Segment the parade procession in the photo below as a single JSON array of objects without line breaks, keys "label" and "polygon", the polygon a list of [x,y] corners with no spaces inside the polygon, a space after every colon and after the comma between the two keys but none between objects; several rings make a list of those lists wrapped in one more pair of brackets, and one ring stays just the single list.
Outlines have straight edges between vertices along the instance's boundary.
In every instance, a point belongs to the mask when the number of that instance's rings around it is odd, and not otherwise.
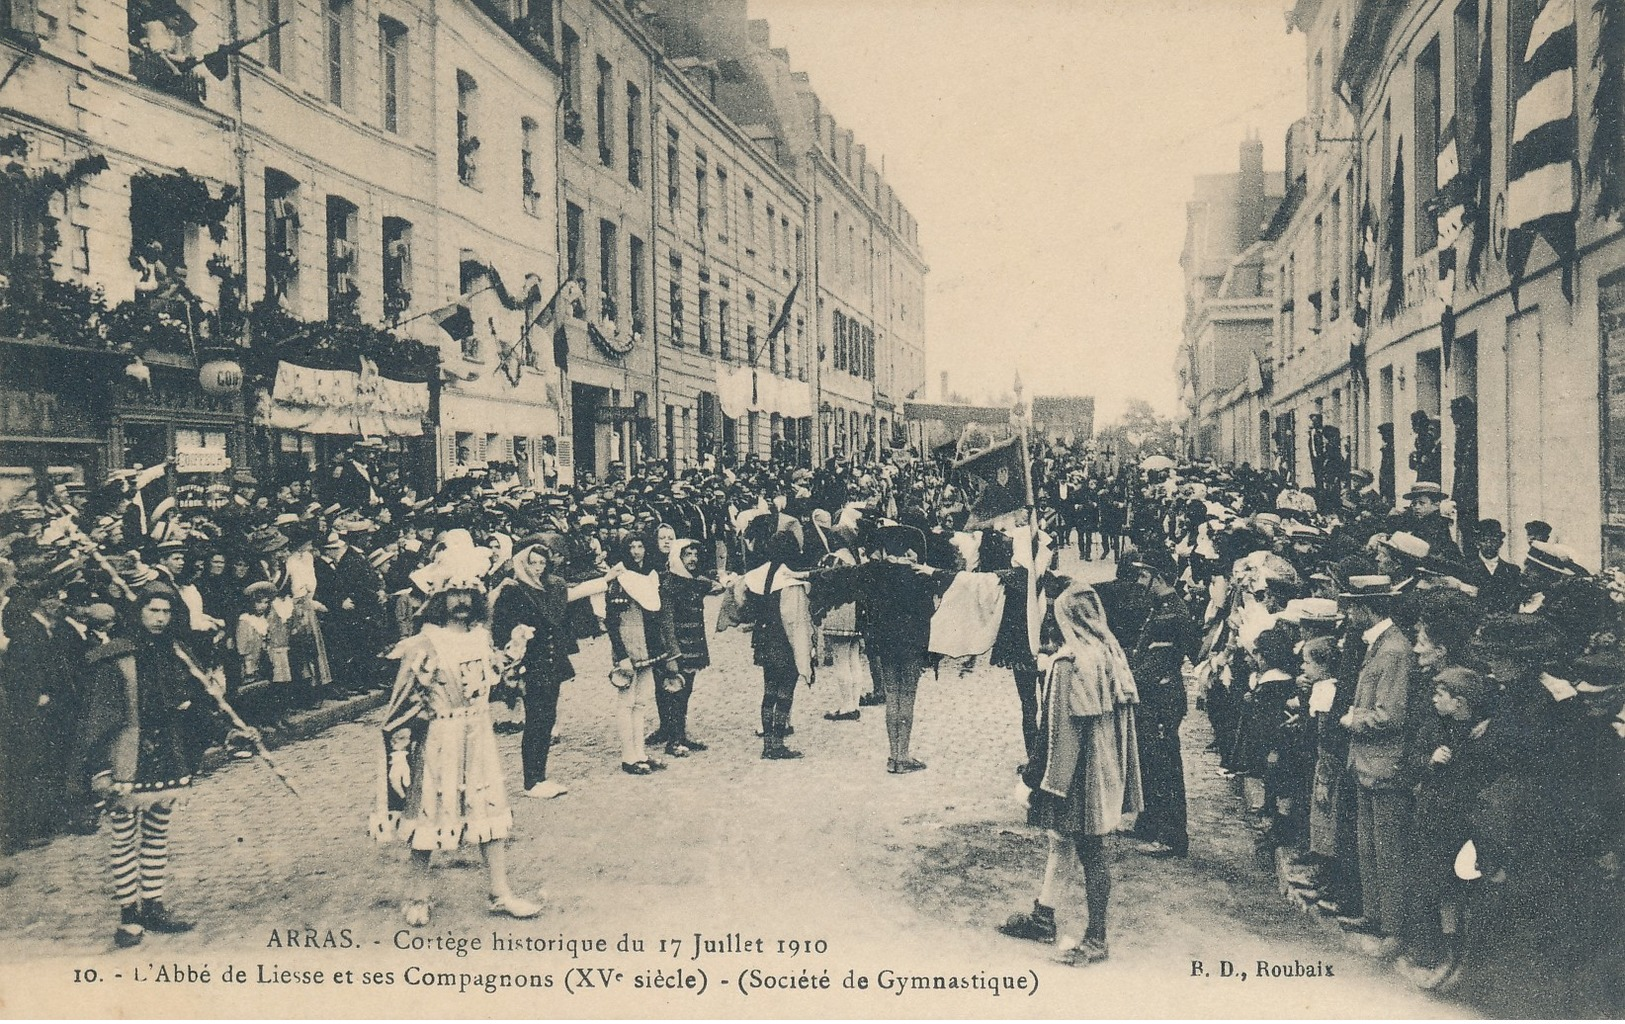
[{"label": "parade procession", "polygon": [[[0,1014],[391,1016],[385,1003],[324,1004],[338,965],[446,1016],[962,1016],[1619,1018],[1625,996],[1625,0],[1264,0],[1038,3],[999,13],[785,0],[0,0]],[[1105,68],[1166,36],[1155,73],[1122,103]],[[238,967],[289,992],[217,1005],[201,973],[232,982]]]}]

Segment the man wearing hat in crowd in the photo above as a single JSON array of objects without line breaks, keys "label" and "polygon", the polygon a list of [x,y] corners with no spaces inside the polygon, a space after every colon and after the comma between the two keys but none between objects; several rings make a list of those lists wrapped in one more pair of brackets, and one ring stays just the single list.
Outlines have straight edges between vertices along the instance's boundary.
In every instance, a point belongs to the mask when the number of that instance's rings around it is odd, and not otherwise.
[{"label": "man wearing hat in crowd", "polygon": [[1433,555],[1458,561],[1460,551],[1451,535],[1451,524],[1441,513],[1442,503],[1448,496],[1436,482],[1418,481],[1404,496],[1409,503],[1408,511],[1401,517],[1398,528],[1415,535],[1428,543]]},{"label": "man wearing hat in crowd", "polygon": [[64,780],[59,771],[66,766],[65,753],[50,740],[72,724],[61,719],[69,707],[86,644],[65,620],[64,575],[57,559],[47,551],[18,561],[17,579],[6,608],[5,632],[8,641],[4,669],[3,722],[4,763],[5,849],[10,852],[44,843],[61,828],[59,817],[65,798]]},{"label": "man wearing hat in crowd", "polygon": [[382,652],[379,628],[383,615],[385,590],[382,577],[363,553],[351,545],[350,539],[365,532],[370,524],[358,518],[338,519],[327,537],[322,558],[315,562],[317,581],[316,600],[327,609],[326,628],[335,671],[335,682],[339,689],[359,692],[371,689],[377,677],[377,658]]},{"label": "man wearing hat in crowd", "polygon": [[1517,610],[1524,613],[1534,613],[1541,610],[1551,589],[1564,580],[1588,575],[1587,571],[1578,561],[1575,552],[1567,546],[1546,541],[1532,541],[1526,556],[1523,574],[1523,603]]},{"label": "man wearing hat in crowd", "polygon": [[1473,553],[1467,560],[1467,575],[1463,581],[1477,587],[1479,600],[1487,612],[1496,613],[1514,611],[1522,599],[1522,569],[1501,555],[1506,536],[1499,519],[1488,518],[1479,520],[1473,538]]},{"label": "man wearing hat in crowd", "polygon": [[1408,719],[1411,679],[1417,668],[1411,640],[1389,617],[1390,602],[1396,595],[1391,578],[1384,576],[1353,576],[1341,596],[1351,628],[1364,627],[1366,650],[1354,689],[1352,704],[1338,722],[1350,735],[1348,762],[1357,783],[1357,849],[1364,914],[1360,919],[1344,922],[1348,928],[1378,937],[1378,953],[1391,957],[1398,952],[1401,930],[1407,923],[1406,870],[1413,803],[1411,785],[1404,760],[1410,737],[1418,724]]}]

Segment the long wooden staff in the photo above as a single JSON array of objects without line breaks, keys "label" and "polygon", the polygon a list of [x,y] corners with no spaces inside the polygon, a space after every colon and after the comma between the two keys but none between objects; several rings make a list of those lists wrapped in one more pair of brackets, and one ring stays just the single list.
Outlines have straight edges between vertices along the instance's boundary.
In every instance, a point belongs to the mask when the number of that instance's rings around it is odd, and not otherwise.
[{"label": "long wooden staff", "polygon": [[234,727],[249,737],[259,757],[294,796],[302,798],[300,792],[284,771],[272,758],[257,730],[249,727],[214,685],[224,680],[204,672],[180,644],[176,643],[173,650],[190,672],[214,699],[217,705]]}]

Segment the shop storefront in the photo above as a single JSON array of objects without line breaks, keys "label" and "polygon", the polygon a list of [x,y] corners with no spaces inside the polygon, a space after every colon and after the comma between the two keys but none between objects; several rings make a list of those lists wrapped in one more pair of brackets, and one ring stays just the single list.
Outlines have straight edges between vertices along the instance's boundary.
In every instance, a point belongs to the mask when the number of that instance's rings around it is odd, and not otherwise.
[{"label": "shop storefront", "polygon": [[358,370],[317,368],[279,361],[271,388],[258,391],[254,418],[261,461],[271,479],[263,482],[273,488],[302,480],[326,481],[332,469],[357,442],[373,439],[378,481],[395,476],[421,494],[434,491],[436,467],[433,432],[425,428],[433,420],[429,382],[396,380],[383,375],[371,360],[362,359]]},{"label": "shop storefront", "polygon": [[247,455],[241,392],[235,386],[211,393],[203,388],[196,359],[148,351],[140,360],[127,354],[70,349],[48,342],[7,340],[0,345],[0,503],[11,500],[33,485],[42,466],[54,483],[97,485],[114,469],[170,463],[176,486],[203,486],[242,463]]},{"label": "shop storefront", "polygon": [[[102,382],[118,370],[120,360],[112,355],[71,352],[49,341],[31,342],[8,339],[0,343],[0,508],[18,497],[35,484],[37,468],[45,467],[54,483],[98,483],[110,469],[107,386]],[[69,360],[79,360],[79,372],[68,372]],[[85,373],[86,361],[98,367],[97,372]]]}]

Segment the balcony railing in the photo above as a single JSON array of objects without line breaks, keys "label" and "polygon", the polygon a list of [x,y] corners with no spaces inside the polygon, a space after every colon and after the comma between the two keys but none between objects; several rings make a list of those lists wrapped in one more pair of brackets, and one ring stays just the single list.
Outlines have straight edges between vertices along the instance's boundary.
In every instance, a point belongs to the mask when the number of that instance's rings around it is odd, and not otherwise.
[{"label": "balcony railing", "polygon": [[138,82],[180,99],[200,105],[204,103],[206,96],[206,83],[202,78],[188,71],[181,71],[168,56],[143,50],[132,50],[130,57],[131,74]]}]

